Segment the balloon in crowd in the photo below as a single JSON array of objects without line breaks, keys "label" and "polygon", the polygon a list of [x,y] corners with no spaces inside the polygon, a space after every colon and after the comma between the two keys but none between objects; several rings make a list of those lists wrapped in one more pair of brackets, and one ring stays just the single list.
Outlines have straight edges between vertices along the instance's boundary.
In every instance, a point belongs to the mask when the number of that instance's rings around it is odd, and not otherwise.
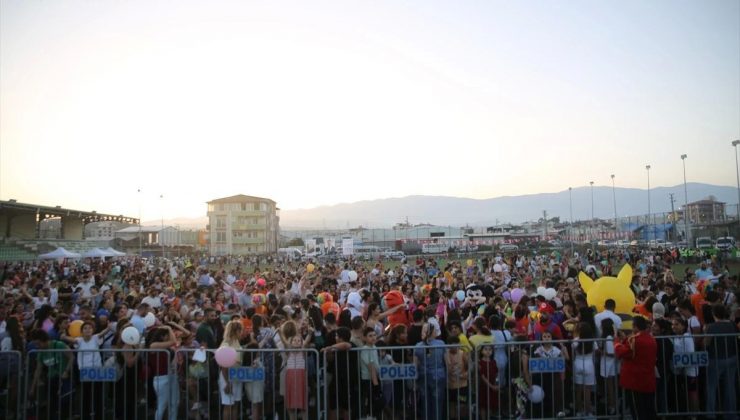
[{"label": "balloon in crowd", "polygon": [[84,322],[81,320],[75,320],[70,323],[68,329],[68,333],[70,337],[75,338],[79,337],[81,336],[81,332],[82,326]]},{"label": "balloon in crowd", "polygon": [[156,318],[154,314],[152,312],[148,312],[143,318],[146,328],[152,327],[156,322]]},{"label": "balloon in crowd", "polygon": [[510,292],[511,300],[515,303],[519,303],[519,302],[524,295],[525,293],[524,289],[516,288]]},{"label": "balloon in crowd", "polygon": [[220,367],[227,368],[231,367],[235,365],[237,360],[237,353],[235,349],[231,347],[224,346],[219,348],[215,351],[215,359],[217,363]]},{"label": "balloon in crowd", "polygon": [[129,326],[124,329],[121,333],[121,338],[124,343],[131,345],[136,345],[140,343],[140,335],[138,330],[133,326]]},{"label": "balloon in crowd", "polygon": [[544,399],[545,395],[544,391],[542,387],[538,385],[532,385],[532,386],[529,391],[528,395],[528,399],[533,403],[541,403]]}]

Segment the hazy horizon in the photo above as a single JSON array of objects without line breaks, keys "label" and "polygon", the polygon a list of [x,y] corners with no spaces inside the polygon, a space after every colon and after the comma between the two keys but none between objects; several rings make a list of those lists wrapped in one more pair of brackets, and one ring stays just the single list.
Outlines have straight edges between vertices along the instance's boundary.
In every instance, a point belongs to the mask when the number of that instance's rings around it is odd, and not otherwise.
[{"label": "hazy horizon", "polygon": [[283,1],[279,2],[215,1],[23,1],[0,0],[0,199],[126,214],[146,220],[203,215],[208,200],[238,194],[270,197],[284,210],[412,195],[467,197],[475,199],[561,191],[578,186],[611,186],[611,173],[617,187],[647,188],[647,163],[651,187],[679,185],[684,181],[681,154],[686,154],[686,181],[722,185],[735,185],[735,155],[730,142],[740,138],[740,3],[734,0],[574,1],[470,1],[453,4],[437,1],[351,3]]}]

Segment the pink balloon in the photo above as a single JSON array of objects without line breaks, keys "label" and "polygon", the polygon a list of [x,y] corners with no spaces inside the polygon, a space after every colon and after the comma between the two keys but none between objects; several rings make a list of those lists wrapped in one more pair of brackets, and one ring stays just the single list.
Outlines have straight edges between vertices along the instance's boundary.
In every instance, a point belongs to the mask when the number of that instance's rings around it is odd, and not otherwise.
[{"label": "pink balloon", "polygon": [[511,290],[511,298],[513,302],[518,303],[524,295],[524,290],[518,288]]},{"label": "pink balloon", "polygon": [[215,358],[217,363],[220,367],[227,368],[231,367],[235,365],[237,360],[237,353],[235,349],[230,347],[219,347],[215,352]]}]

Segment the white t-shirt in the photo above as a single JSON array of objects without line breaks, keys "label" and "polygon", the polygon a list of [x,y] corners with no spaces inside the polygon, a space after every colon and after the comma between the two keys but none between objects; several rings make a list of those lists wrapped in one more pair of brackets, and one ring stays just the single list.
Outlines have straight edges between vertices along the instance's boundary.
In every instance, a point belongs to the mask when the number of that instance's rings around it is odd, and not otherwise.
[{"label": "white t-shirt", "polygon": [[85,281],[87,282],[82,282],[78,283],[75,287],[75,289],[80,288],[82,289],[82,298],[88,298],[91,296],[90,289],[93,285],[95,283],[91,282],[89,282]]},{"label": "white t-shirt", "polygon": [[159,308],[162,306],[161,299],[159,296],[152,297],[150,296],[146,296],[146,297],[142,299],[142,303],[146,303],[147,304],[152,308]]},{"label": "white t-shirt", "polygon": [[701,325],[699,320],[697,316],[696,315],[692,315],[688,320],[688,325],[689,331],[688,329],[689,334],[694,328],[701,328]]},{"label": "white t-shirt", "polygon": [[0,341],[0,351],[6,352],[12,350],[12,341],[11,337],[7,336]]},{"label": "white t-shirt", "polygon": [[596,327],[596,336],[599,337],[602,335],[601,326],[602,321],[607,318],[613,320],[615,330],[619,330],[622,324],[621,318],[613,312],[609,310],[605,310],[600,312],[594,316],[594,320]]},{"label": "white t-shirt", "polygon": [[[77,353],[77,359],[79,369],[85,368],[102,367],[102,361],[99,351],[81,351]],[[98,336],[93,336],[90,341],[86,341],[81,337],[75,338],[78,350],[98,350],[100,345]]]},{"label": "white t-shirt", "polygon": [[49,298],[51,306],[56,306],[56,305],[58,301],[58,289],[56,288],[51,288],[50,291],[50,298]]},{"label": "white t-shirt", "polygon": [[48,303],[48,298],[46,297],[42,298],[36,297],[35,296],[31,298],[34,304],[34,309],[37,310],[41,308],[44,305]]}]

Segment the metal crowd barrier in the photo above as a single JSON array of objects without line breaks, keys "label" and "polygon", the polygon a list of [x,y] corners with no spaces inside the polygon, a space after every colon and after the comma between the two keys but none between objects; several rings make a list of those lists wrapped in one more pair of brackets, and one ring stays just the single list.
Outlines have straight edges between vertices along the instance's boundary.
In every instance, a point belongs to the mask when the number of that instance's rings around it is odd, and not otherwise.
[{"label": "metal crowd barrier", "polygon": [[47,419],[147,419],[153,416],[158,420],[167,412],[169,419],[176,419],[178,415],[178,395],[177,382],[172,374],[172,353],[167,350],[140,349],[134,350],[109,349],[95,350],[67,350],[30,350],[25,366],[25,376],[27,383],[25,406],[18,414],[23,418],[42,420]]},{"label": "metal crowd barrier", "polygon": [[[323,371],[324,405],[329,419],[361,418],[392,419],[464,419],[470,417],[472,396],[469,359],[462,365],[461,359],[456,356],[467,357],[459,345],[430,346],[421,344],[416,346],[402,346],[367,348],[354,348],[350,350],[323,351]],[[378,363],[377,370],[370,367],[375,359]],[[445,359],[453,362],[454,367],[448,368]]]},{"label": "metal crowd barrier", "polygon": [[[619,384],[619,363],[607,354],[607,339],[578,340],[574,352],[574,340],[532,341],[512,341],[481,346],[466,354],[460,346],[408,346],[365,348],[337,351],[257,349],[239,350],[241,362],[228,369],[218,368],[213,351],[206,351],[204,360],[196,349],[162,350],[31,350],[25,357],[17,352],[0,352],[0,415],[4,419],[172,419],[331,419],[480,419],[516,417],[532,418],[621,418],[631,414]],[[740,334],[655,337],[659,343],[655,405],[658,416],[679,418],[702,417],[737,418]],[[378,369],[367,368],[376,359]]]},{"label": "metal crowd barrier", "polygon": [[[475,415],[482,420],[492,417],[503,418],[614,418],[620,417],[623,411],[620,406],[618,369],[613,355],[607,354],[607,339],[588,339],[584,340],[519,341],[481,345],[475,349],[473,357],[476,375],[472,380],[477,397],[475,401]],[[484,353],[486,347],[492,350]],[[613,352],[611,344],[608,349]]]},{"label": "metal crowd barrier", "polygon": [[11,420],[24,418],[18,414],[21,409],[22,395],[24,395],[22,381],[23,377],[21,368],[22,366],[22,360],[20,352],[16,351],[4,351],[0,353],[0,416],[4,419]]},{"label": "metal crowd barrier", "polygon": [[319,380],[321,375],[319,353],[314,349],[260,349],[238,350],[241,361],[231,368],[223,369],[218,366],[213,352],[207,351],[205,361],[198,361],[195,349],[180,349],[175,354],[178,376],[181,383],[181,409],[189,418],[206,419],[283,419],[292,418],[317,419],[322,418]]},{"label": "metal crowd barrier", "polygon": [[737,405],[740,389],[740,373],[738,359],[740,355],[740,334],[708,335],[704,334],[677,336],[667,336],[655,337],[659,342],[665,340],[671,345],[659,344],[659,349],[664,351],[658,355],[658,371],[666,374],[657,379],[656,405],[659,416],[685,418],[701,416],[712,418],[718,416],[724,419],[737,419],[740,412]]}]

